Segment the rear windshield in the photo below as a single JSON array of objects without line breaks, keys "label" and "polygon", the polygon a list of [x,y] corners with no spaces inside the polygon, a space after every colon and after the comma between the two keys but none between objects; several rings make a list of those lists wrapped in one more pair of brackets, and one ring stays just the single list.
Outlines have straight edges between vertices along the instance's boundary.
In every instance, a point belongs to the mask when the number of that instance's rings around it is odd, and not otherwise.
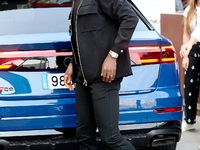
[{"label": "rear windshield", "polygon": [[[4,0],[0,0],[0,39],[2,39],[0,43],[12,43],[12,40],[17,41],[17,38],[24,40],[24,38],[28,38],[27,40],[31,42],[38,38],[42,41],[48,42],[49,38],[48,36],[54,36],[50,38],[52,42],[57,38],[55,35],[59,36],[59,40],[63,41],[62,36],[66,36],[66,40],[70,40],[67,36],[70,34],[64,34],[69,31],[69,27],[70,21],[68,20],[71,9],[71,0]],[[56,49],[57,50],[50,49],[43,51],[38,50],[30,51],[31,50],[23,51],[14,51],[11,49],[9,49],[4,52],[0,52],[0,71],[21,71],[44,70],[66,70],[69,63],[70,58],[72,57],[69,49],[64,50]],[[141,19],[140,19],[136,28],[136,31],[148,31],[149,29]],[[46,33],[62,33],[60,34],[44,34]],[[16,34],[18,36],[12,36]]]},{"label": "rear windshield", "polygon": [[[0,0],[0,35],[10,35],[27,34],[50,33],[56,33],[67,32],[69,31],[69,27],[70,21],[68,20],[70,11],[71,9],[71,4],[72,6],[71,0]],[[148,30],[147,26],[140,20],[137,26],[136,31],[141,31]]]},{"label": "rear windshield", "polygon": [[0,0],[0,35],[9,35],[28,34],[49,33],[55,33],[68,32],[69,30],[69,19],[68,21],[70,11],[71,9],[71,0],[10,0],[4,1]]}]

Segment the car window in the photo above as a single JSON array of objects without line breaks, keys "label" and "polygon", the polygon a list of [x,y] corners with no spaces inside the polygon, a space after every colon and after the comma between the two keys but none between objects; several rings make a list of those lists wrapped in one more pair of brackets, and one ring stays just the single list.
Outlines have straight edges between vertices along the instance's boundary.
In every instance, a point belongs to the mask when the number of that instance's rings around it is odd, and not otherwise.
[{"label": "car window", "polygon": [[143,21],[140,19],[139,20],[139,21],[136,27],[135,31],[148,31],[150,29],[146,26],[148,25],[145,25]]},{"label": "car window", "polygon": [[[21,37],[27,37],[26,34],[33,34],[28,36],[30,41],[36,37],[40,37],[42,40],[46,40],[45,36],[41,36],[41,33],[65,33],[69,31],[69,27],[70,21],[68,20],[71,9],[71,0],[0,0],[0,36],[3,35],[2,38],[5,38],[5,36],[10,39],[10,38]],[[65,70],[69,63],[69,59],[71,56],[71,54],[65,53],[71,50],[66,50],[62,53],[63,52],[58,50],[32,51],[14,51],[6,50],[6,52],[0,52],[0,71],[11,70],[23,71],[26,70],[59,70],[57,69]],[[149,30],[141,18],[136,28],[137,31]],[[8,36],[10,35],[18,35],[16,36]],[[47,34],[50,35],[55,35],[53,34]]]},{"label": "car window", "polygon": [[[0,35],[9,35],[26,34],[49,33],[51,33],[68,32],[69,28],[69,23],[70,23],[68,19],[71,8],[71,0],[6,0],[2,2],[2,0],[0,2]],[[145,24],[140,20],[137,26],[136,31],[140,31],[149,30]]]},{"label": "car window", "polygon": [[27,34],[48,33],[55,33],[64,32],[68,31],[69,23],[68,16],[69,18],[69,13],[71,9],[71,0],[9,0],[2,2],[0,1],[0,35],[8,35]]}]

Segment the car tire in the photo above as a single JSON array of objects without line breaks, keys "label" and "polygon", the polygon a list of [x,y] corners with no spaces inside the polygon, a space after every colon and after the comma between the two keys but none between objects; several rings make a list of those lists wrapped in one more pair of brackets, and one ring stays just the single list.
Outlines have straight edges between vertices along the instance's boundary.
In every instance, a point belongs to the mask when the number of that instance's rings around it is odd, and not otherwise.
[{"label": "car tire", "polygon": [[148,149],[146,150],[176,150],[176,144],[178,143],[173,143],[175,144],[162,146],[156,147],[151,147]]}]

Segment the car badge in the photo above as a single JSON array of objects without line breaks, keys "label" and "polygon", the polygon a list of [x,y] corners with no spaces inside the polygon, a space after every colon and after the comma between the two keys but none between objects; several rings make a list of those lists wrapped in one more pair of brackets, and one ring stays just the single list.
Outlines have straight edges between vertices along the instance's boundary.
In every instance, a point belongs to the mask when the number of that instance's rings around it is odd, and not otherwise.
[{"label": "car badge", "polygon": [[15,93],[15,89],[9,82],[2,78],[0,78],[0,94],[4,95],[8,94],[12,94]]}]

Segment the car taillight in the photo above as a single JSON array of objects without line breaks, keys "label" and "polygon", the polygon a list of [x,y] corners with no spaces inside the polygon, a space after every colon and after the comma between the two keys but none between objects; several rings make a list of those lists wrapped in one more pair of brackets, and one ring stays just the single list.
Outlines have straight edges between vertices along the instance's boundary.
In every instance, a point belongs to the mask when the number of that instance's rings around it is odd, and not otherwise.
[{"label": "car taillight", "polygon": [[42,3],[38,4],[34,4],[36,5],[32,7],[38,8],[51,7],[71,7],[72,5],[72,3],[70,2],[66,2],[64,3],[59,3],[61,4],[57,3],[52,3],[46,4]]},{"label": "car taillight", "polygon": [[152,109],[157,113],[163,113],[172,112],[181,111],[182,109],[181,105],[180,107],[167,108],[157,109]]},{"label": "car taillight", "polygon": [[129,47],[130,56],[132,63],[132,65],[142,65],[151,64],[164,63],[168,63],[175,62],[176,60],[176,56],[175,51],[173,46],[161,46],[163,47],[155,46],[142,46],[140,47]]},{"label": "car taillight", "polygon": [[11,65],[0,65],[0,70],[4,70],[5,68],[5,70],[11,68],[13,66]]},{"label": "car taillight", "polygon": [[175,50],[173,46],[163,46],[164,47],[161,47],[162,51],[162,55],[161,59],[162,57],[162,62],[160,63],[167,63],[176,62],[177,61],[176,58],[177,60]]},{"label": "car taillight", "polygon": [[12,51],[0,52],[0,71],[20,71],[24,70],[28,71],[35,70],[60,70],[65,70],[67,67],[70,61],[72,54],[71,50],[37,50],[33,51]]},{"label": "car taillight", "polygon": [[16,67],[16,62],[20,62],[21,64],[22,60],[21,58],[14,58],[16,57],[12,58],[11,56],[9,57],[5,57],[1,55],[4,55],[4,53],[0,53],[0,71],[6,71],[11,70]]}]

